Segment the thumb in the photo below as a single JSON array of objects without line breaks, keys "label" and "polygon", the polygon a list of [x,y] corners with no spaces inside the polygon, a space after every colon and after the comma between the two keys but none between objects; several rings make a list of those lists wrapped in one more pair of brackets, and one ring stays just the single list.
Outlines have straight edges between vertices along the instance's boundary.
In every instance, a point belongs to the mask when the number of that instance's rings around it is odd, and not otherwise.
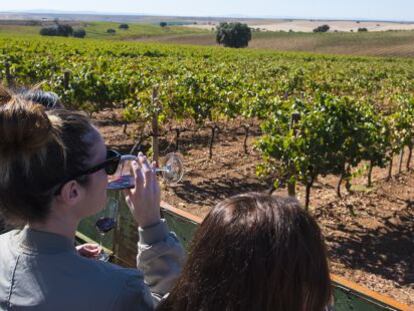
[{"label": "thumb", "polygon": [[138,174],[140,167],[140,166],[136,160],[135,160],[131,162],[131,165],[133,170],[134,178],[136,178]]}]

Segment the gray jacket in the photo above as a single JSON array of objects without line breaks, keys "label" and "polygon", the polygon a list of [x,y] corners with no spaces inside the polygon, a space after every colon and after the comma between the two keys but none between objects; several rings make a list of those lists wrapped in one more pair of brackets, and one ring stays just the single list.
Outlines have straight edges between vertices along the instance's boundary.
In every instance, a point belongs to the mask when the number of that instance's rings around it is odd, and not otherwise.
[{"label": "gray jacket", "polygon": [[78,255],[71,240],[59,235],[26,228],[22,230],[13,230],[0,236],[0,310],[100,310],[152,310],[160,299],[170,290],[173,282],[180,272],[184,258],[184,251],[174,234],[170,233],[164,221],[147,229],[138,228],[139,236],[137,262],[138,269],[131,269],[123,268],[113,264],[85,258]]}]

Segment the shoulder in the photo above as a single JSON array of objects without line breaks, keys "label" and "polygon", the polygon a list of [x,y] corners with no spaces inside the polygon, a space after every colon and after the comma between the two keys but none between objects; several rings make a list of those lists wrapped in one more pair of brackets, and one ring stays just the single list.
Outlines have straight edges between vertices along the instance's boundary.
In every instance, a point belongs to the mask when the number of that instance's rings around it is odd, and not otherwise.
[{"label": "shoulder", "polygon": [[82,273],[90,274],[90,276],[94,276],[97,280],[111,280],[111,283],[118,283],[116,284],[123,283],[131,281],[129,280],[143,281],[143,272],[135,268],[125,268],[112,263],[95,260],[82,257],[75,254],[77,258],[77,266]]},{"label": "shoulder", "polygon": [[4,245],[8,244],[13,241],[16,240],[18,235],[21,230],[14,229],[0,234],[0,245]]},{"label": "shoulder", "polygon": [[115,297],[114,305],[113,309],[118,310],[126,310],[134,306],[139,306],[139,310],[153,310],[153,302],[151,293],[149,288],[144,281],[144,275],[142,271],[135,268],[125,268],[109,263],[101,262],[101,269],[110,275],[112,275],[112,279],[116,279],[117,286],[114,291]]},{"label": "shoulder", "polygon": [[18,243],[14,242],[17,238],[18,230],[13,230],[0,234],[0,247],[2,255],[0,257],[0,262],[2,262],[2,264],[0,264],[0,266],[11,259]]},{"label": "shoulder", "polygon": [[124,268],[110,263],[98,261],[77,256],[77,261],[76,268],[78,276],[77,278],[79,283],[83,283],[83,285],[79,284],[79,288],[85,288],[89,297],[94,294],[98,294],[100,298],[107,301],[107,305],[113,305],[114,307],[108,309],[115,310],[127,310],[128,304],[139,304],[141,307],[137,310],[146,310],[145,306],[152,307],[152,302],[150,290],[144,281],[144,277],[143,272],[135,268]]}]

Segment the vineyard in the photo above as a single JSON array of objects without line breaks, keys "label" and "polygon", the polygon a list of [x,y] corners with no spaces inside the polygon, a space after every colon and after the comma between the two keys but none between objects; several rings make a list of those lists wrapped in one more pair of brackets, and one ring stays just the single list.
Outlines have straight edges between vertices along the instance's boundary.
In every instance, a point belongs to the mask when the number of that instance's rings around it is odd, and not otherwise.
[{"label": "vineyard", "polygon": [[[43,88],[57,93],[67,107],[84,110],[92,114],[107,108],[123,110],[123,120],[126,131],[128,123],[153,124],[151,133],[155,143],[153,152],[158,155],[157,138],[168,130],[176,131],[177,147],[180,133],[190,128],[211,127],[210,158],[213,157],[214,136],[222,123],[237,119],[248,137],[250,124],[258,119],[263,135],[255,145],[264,157],[257,169],[258,176],[274,176],[275,189],[286,184],[291,195],[295,195],[295,184],[301,181],[306,187],[306,207],[308,207],[311,188],[318,176],[333,175],[338,176],[337,194],[340,198],[342,182],[349,191],[353,169],[366,163],[367,183],[371,187],[371,172],[374,167],[392,166],[393,156],[402,152],[408,147],[408,159],[404,166],[409,170],[413,145],[412,134],[414,130],[414,69],[412,60],[338,57],[301,54],[288,54],[254,51],[231,51],[222,49],[168,46],[94,41],[80,42],[76,40],[12,39],[4,37],[0,39],[0,76],[8,85],[29,86],[44,81]],[[169,123],[175,120],[173,129]]]},{"label": "vineyard", "polygon": [[[317,198],[312,198],[312,189],[320,187],[320,180],[329,179],[338,198],[345,197],[340,205],[341,217],[334,219],[337,224],[359,213],[368,219],[373,216],[349,205],[381,204],[371,192],[353,194],[355,181],[369,190],[378,179],[373,179],[374,169],[381,168],[381,179],[377,188],[392,197],[392,177],[410,170],[413,146],[414,120],[414,59],[322,56],[303,53],[280,53],[257,50],[234,50],[220,48],[87,40],[53,38],[11,37],[0,35],[0,78],[8,87],[32,86],[42,82],[42,89],[57,92],[66,107],[86,111],[104,127],[109,124],[116,126],[116,138],[108,142],[128,151],[141,149],[152,137],[152,149],[146,151],[156,157],[167,151],[182,151],[186,160],[191,157],[190,170],[198,166],[207,170],[197,176],[189,175],[200,180],[211,172],[217,173],[222,169],[212,164],[218,158],[227,158],[235,165],[244,163],[250,169],[253,163],[257,182],[262,190],[287,192],[301,197],[305,206],[324,219],[332,212],[318,207],[325,205],[317,188]],[[401,285],[412,294],[412,266],[406,259],[413,245],[409,238],[403,250],[401,272],[385,273],[385,279],[403,275]],[[228,147],[218,144],[220,136],[229,146],[233,140],[240,146],[237,153],[229,147],[227,154],[219,154]],[[400,234],[409,234],[411,211],[403,219]],[[210,188],[199,204],[209,205],[206,197],[214,195],[218,188]],[[398,213],[385,205],[378,208],[377,213]],[[333,250],[333,257],[352,258],[349,254]],[[383,290],[409,303],[413,301],[390,290]],[[327,232],[329,245],[335,245],[343,236],[331,238]],[[173,190],[178,197],[188,188],[186,183],[182,189]],[[206,157],[199,152],[190,150],[202,145]],[[376,279],[367,285],[379,290]],[[354,250],[360,248],[357,243],[348,246]],[[362,260],[367,261],[372,252],[367,252]],[[400,200],[407,194],[400,194],[394,200]],[[373,273],[379,273],[374,269],[367,269]],[[384,265],[391,262],[384,259]]]}]

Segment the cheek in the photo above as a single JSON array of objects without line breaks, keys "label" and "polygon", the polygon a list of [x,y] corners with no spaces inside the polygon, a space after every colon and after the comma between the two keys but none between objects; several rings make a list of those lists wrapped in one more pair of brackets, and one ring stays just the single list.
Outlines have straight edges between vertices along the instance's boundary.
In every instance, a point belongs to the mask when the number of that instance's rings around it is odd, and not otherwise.
[{"label": "cheek", "polygon": [[108,178],[106,173],[104,171],[101,177],[101,185],[100,185],[102,193],[101,191],[102,200],[104,201],[105,204],[107,197],[107,192]]},{"label": "cheek", "polygon": [[106,193],[106,189],[108,184],[108,177],[106,173],[107,172],[102,171],[102,175],[100,177],[101,182],[101,186],[104,190]]},{"label": "cheek", "polygon": [[94,177],[94,191],[92,196],[94,202],[95,200],[95,204],[99,205],[100,207],[105,205],[106,200],[107,188],[108,181],[107,180],[107,176],[105,172],[104,171],[100,171],[99,173],[98,171]]},{"label": "cheek", "polygon": [[92,206],[95,206],[95,212],[100,211],[105,208],[106,204],[106,190],[108,183],[108,178],[105,172],[99,172],[93,177],[95,178],[94,183],[94,191],[91,197],[92,202],[91,203]]}]

